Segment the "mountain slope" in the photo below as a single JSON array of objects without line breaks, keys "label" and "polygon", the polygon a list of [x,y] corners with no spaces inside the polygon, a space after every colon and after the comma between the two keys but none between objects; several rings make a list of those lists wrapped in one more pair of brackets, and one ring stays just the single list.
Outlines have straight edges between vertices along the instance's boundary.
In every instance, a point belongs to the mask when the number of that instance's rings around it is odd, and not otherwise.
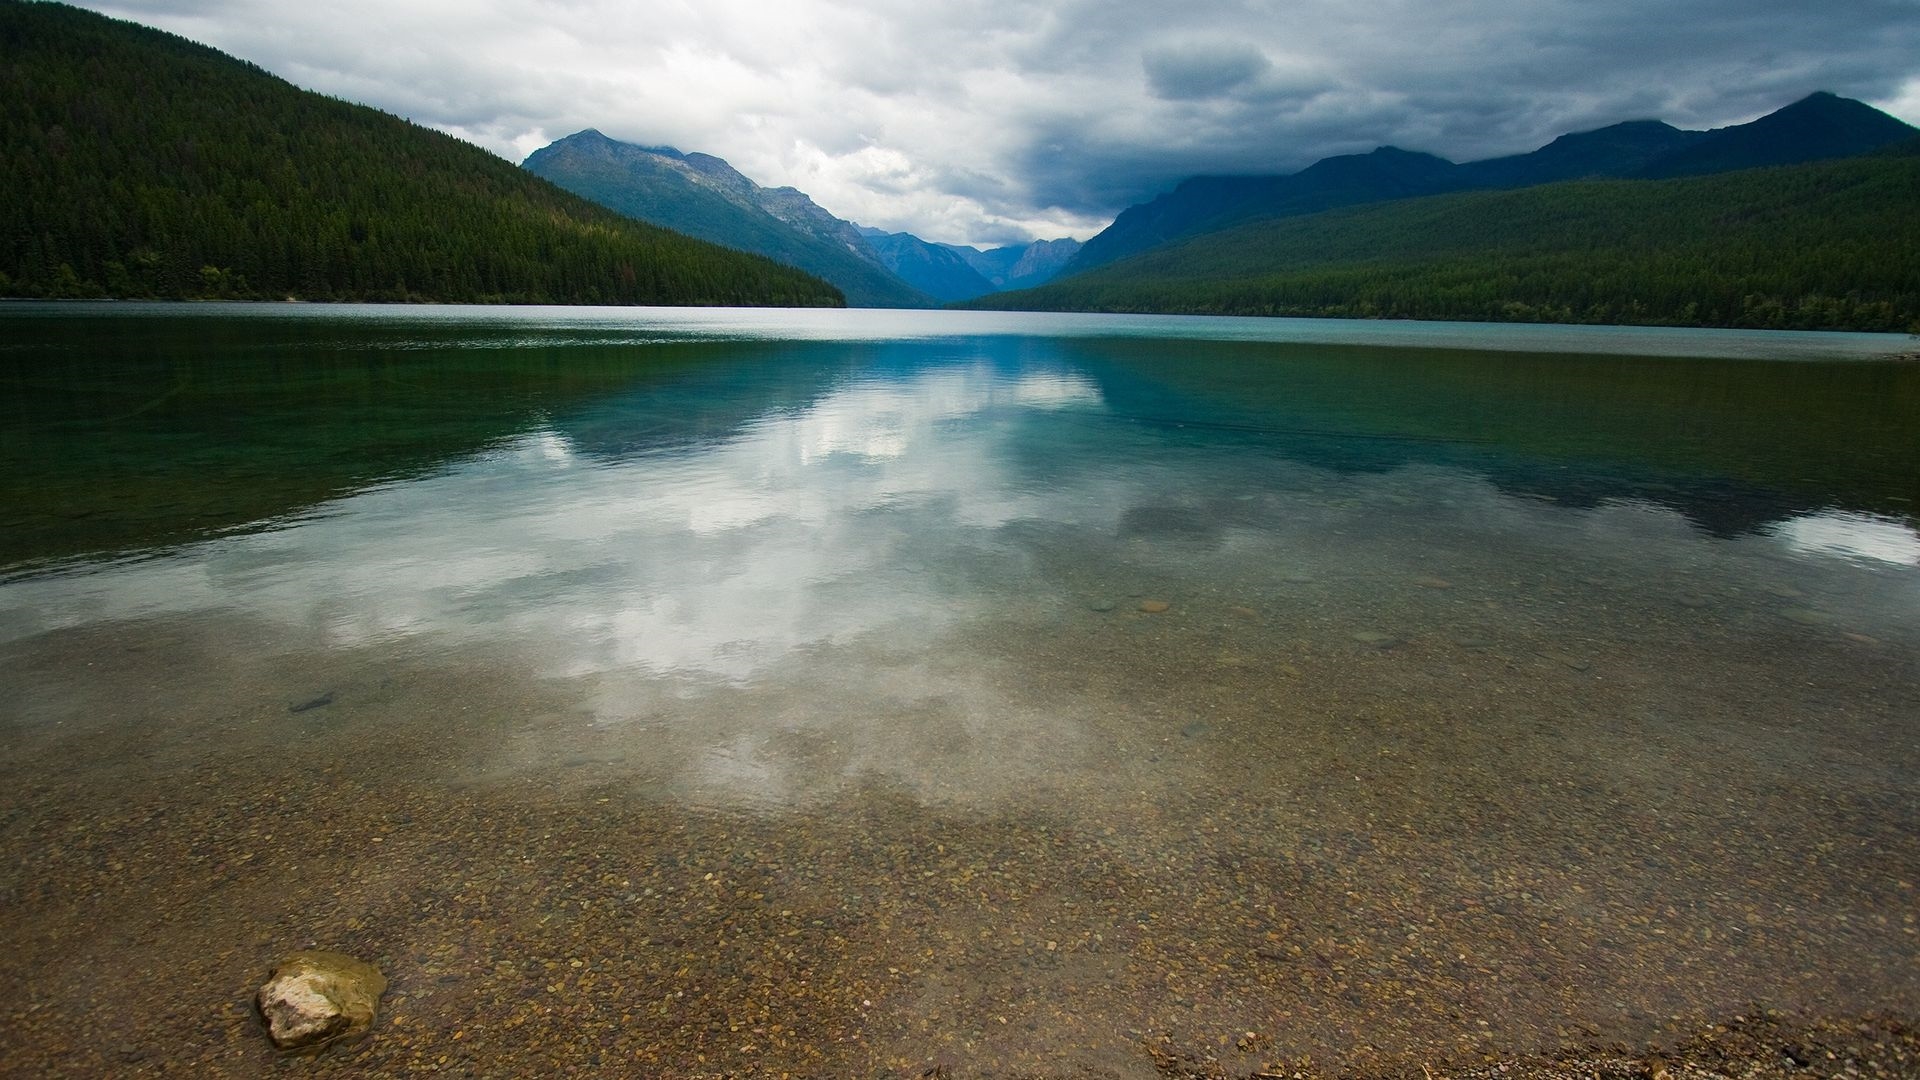
[{"label": "mountain slope", "polygon": [[1656,119],[1623,122],[1599,129],[1559,136],[1546,146],[1527,153],[1459,165],[1460,187],[1518,187],[1573,179],[1629,176],[1706,138],[1706,133],[1680,130]]},{"label": "mountain slope", "polygon": [[862,229],[866,241],[889,269],[915,287],[942,302],[968,300],[996,290],[996,286],[986,278],[965,257],[946,246],[929,243],[910,233],[889,233],[876,229]]},{"label": "mountain slope", "polygon": [[469,144],[374,110],[303,91],[244,62],[168,34],[61,5],[0,0],[0,256],[0,295],[277,298],[659,304],[838,304],[841,296],[824,283],[766,259],[747,256],[625,219],[574,197]]},{"label": "mountain slope", "polygon": [[1258,219],[1299,215],[1338,207],[1452,191],[1521,187],[1580,178],[1682,176],[1829,159],[1860,154],[1913,136],[1916,129],[1856,101],[1820,92],[1750,123],[1708,132],[1683,131],[1657,121],[1632,121],[1592,131],[1565,135],[1530,153],[1458,165],[1430,156],[1385,147],[1370,154],[1327,158],[1298,173],[1284,176],[1198,177],[1181,182],[1173,191],[1123,211],[1109,228],[1090,240],[1064,273],[1077,274],[1159,245]]},{"label": "mountain slope", "polygon": [[983,250],[972,246],[948,244],[937,245],[957,255],[990,283],[994,290],[1032,287],[1043,284],[1059,274],[1082,246],[1080,241],[1070,238],[1058,238]]},{"label": "mountain slope", "polygon": [[1109,228],[1087,241],[1063,271],[1072,275],[1173,240],[1221,228],[1249,218],[1301,214],[1357,203],[1435,193],[1455,188],[1454,165],[1438,157],[1383,146],[1370,153],[1325,158],[1299,173],[1282,176],[1202,176],[1183,181],[1170,193],[1124,211]]},{"label": "mountain slope", "polygon": [[1186,240],[1039,289],[991,296],[971,306],[1015,309],[1458,319],[1920,331],[1920,140],[1867,157],[1661,181],[1573,181],[1507,191],[1458,193],[1254,222]]},{"label": "mountain slope", "polygon": [[[1083,246],[1080,241],[1070,238],[1059,238],[1051,240],[1041,240],[1016,248],[1019,255],[1006,270],[1004,279],[995,283],[1004,288],[1021,288],[1037,286],[1051,280],[1059,275]],[[1002,248],[993,250],[998,252],[1009,250]]]},{"label": "mountain slope", "polygon": [[828,213],[795,188],[764,189],[715,156],[620,142],[591,129],[568,136],[536,151],[523,162],[525,170],[617,213],[742,251],[753,252],[817,275],[841,290],[850,303],[861,306],[929,307],[934,301],[883,266],[854,226]]}]

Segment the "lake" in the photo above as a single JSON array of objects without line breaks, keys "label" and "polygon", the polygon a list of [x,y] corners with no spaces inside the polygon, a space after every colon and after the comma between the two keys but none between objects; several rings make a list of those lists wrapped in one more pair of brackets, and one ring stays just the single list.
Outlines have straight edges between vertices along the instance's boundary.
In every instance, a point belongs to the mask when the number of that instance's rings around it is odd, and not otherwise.
[{"label": "lake", "polygon": [[15,1074],[255,1076],[274,1062],[249,998],[279,954],[314,946],[376,959],[391,981],[374,1039],[320,1057],[323,1072],[653,1076],[1155,1076],[1170,1054],[1226,1072],[1406,1069],[1590,1044],[1660,1045],[1754,1007],[1845,1017],[1920,1006],[1920,365],[1903,337],[1616,328],[969,313],[8,304],[0,308],[0,910],[0,1057]]}]

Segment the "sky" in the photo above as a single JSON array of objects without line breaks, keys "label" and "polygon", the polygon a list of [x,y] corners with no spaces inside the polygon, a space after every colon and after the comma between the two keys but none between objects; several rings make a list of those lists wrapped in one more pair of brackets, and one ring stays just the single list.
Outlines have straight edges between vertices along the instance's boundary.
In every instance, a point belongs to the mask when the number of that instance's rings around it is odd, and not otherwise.
[{"label": "sky", "polygon": [[591,126],[616,139],[718,155],[764,186],[796,186],[839,217],[936,241],[988,245],[1096,233],[1118,212],[1198,173],[1293,172],[1324,156],[1395,145],[1463,161],[1535,149],[1562,133],[1649,117],[1696,129],[1747,121],[1819,89],[1862,100],[1920,124],[1920,0],[1182,0],[208,0],[82,0],[82,6],[159,27],[244,58],[302,87],[374,106],[469,140],[516,162],[551,141]]}]

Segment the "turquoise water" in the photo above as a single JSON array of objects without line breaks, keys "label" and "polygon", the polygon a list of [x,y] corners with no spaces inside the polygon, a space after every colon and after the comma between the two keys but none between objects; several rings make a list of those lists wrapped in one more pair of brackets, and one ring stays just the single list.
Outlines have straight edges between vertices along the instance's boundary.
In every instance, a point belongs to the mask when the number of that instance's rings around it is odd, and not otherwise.
[{"label": "turquoise water", "polygon": [[[6,422],[0,445],[0,722],[8,921],[0,986],[36,1010],[10,1037],[16,1060],[81,1070],[116,1052],[243,1076],[268,1056],[234,1001],[273,953],[311,941],[386,957],[394,1029],[361,1050],[360,1068],[398,1073],[426,1046],[487,1070],[588,1067],[587,1053],[687,1077],[728,1070],[850,1075],[945,1064],[974,1073],[1153,1075],[1142,1041],[1217,1055],[1239,1072],[1300,1059],[1377,1065],[1551,1047],[1581,1036],[1653,1041],[1755,1002],[1846,1012],[1920,1004],[1912,883],[1920,878],[1920,372],[1903,337],[1573,327],[938,313],[20,305],[0,310]],[[218,1012],[212,1035],[184,1047],[153,1030],[115,1042],[104,975],[129,963],[182,970],[176,1018]]]}]

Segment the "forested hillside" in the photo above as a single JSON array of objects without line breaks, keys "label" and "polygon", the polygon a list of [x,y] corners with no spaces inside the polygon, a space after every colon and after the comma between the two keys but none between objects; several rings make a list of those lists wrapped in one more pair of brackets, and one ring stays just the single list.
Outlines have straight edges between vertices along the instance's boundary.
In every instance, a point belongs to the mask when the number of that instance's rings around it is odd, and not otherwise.
[{"label": "forested hillside", "polygon": [[972,306],[1016,309],[1567,322],[1920,332],[1920,142],[1908,142],[1873,156],[1663,181],[1574,181],[1510,191],[1439,195],[1246,224],[1162,247],[1041,288],[983,298]]},{"label": "forested hillside", "polygon": [[1302,215],[1342,207],[1460,191],[1525,187],[1577,179],[1651,179],[1727,172],[1864,155],[1920,135],[1912,126],[1863,103],[1820,91],[1751,122],[1708,131],[1684,131],[1657,121],[1629,121],[1594,130],[1563,135],[1535,151],[1463,164],[1392,147],[1323,159],[1295,174],[1189,177],[1171,191],[1123,211],[1107,229],[1086,242],[1064,273],[1078,274],[1164,244],[1258,220]]},{"label": "forested hillside", "polygon": [[842,302],[834,288],[797,270],[626,219],[577,198],[472,145],[375,110],[300,90],[258,68],[168,34],[61,5],[0,0],[0,271],[0,296],[302,299],[541,303],[830,305]]}]

